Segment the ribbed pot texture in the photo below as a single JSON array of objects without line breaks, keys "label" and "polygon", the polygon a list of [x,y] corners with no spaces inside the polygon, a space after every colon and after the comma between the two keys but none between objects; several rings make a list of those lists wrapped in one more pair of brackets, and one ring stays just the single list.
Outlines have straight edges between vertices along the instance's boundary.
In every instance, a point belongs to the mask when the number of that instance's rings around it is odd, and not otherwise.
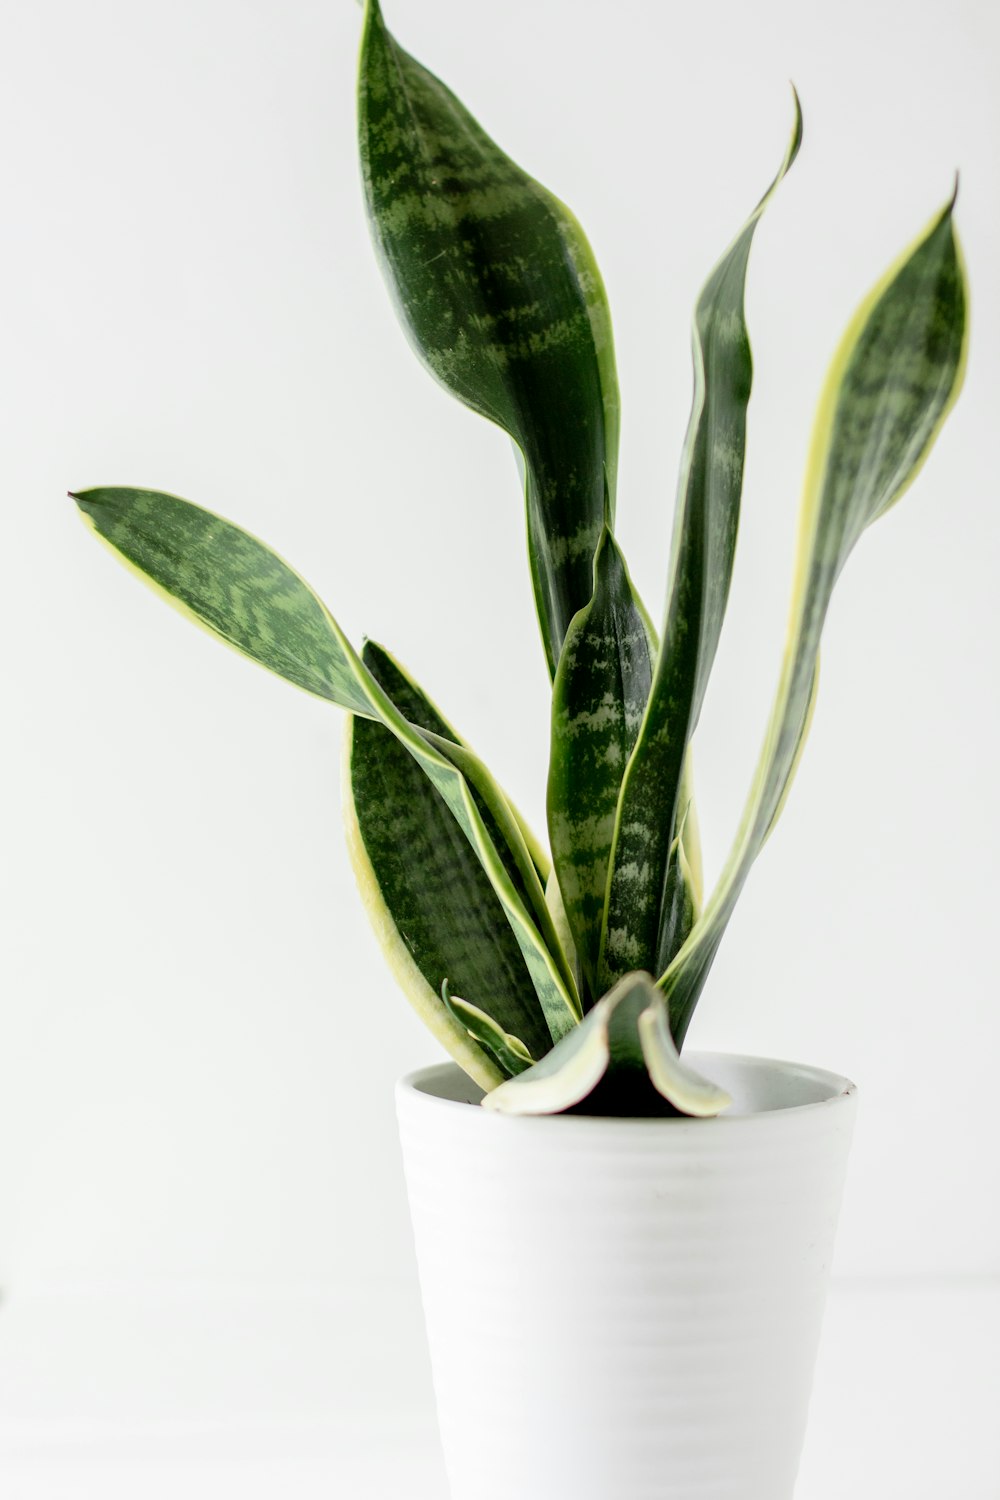
[{"label": "ribbed pot texture", "polygon": [[729,1089],[735,1108],[715,1120],[631,1120],[572,1116],[513,1118],[480,1110],[480,1093],[453,1063],[423,1070],[401,1081],[396,1097],[441,1432],[453,1500],[792,1500],[855,1109],[855,1088],[845,1079],[809,1067],[746,1057],[691,1053],[694,1066]]}]

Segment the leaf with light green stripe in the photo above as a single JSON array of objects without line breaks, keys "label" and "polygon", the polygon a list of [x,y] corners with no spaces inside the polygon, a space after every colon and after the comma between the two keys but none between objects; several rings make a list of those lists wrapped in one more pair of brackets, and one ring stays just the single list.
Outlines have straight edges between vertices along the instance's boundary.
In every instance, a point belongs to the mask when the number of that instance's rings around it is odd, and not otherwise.
[{"label": "leaf with light green stripe", "polygon": [[[421,935],[399,925],[407,917],[395,898],[396,915],[390,910],[383,893],[383,882],[387,880],[391,890],[393,866],[380,874],[375,866],[382,866],[377,839],[373,856],[361,834],[353,794],[354,734],[344,735],[342,791],[346,841],[363,906],[383,954],[402,991],[420,1019],[469,1076],[485,1089],[491,1089],[506,1076],[495,1062],[471,1037],[467,1027],[450,1013],[418,962],[424,951]],[[485,906],[483,922],[478,922],[479,908],[473,896],[471,916],[464,909],[452,950],[464,967],[466,950],[471,950],[476,961],[481,963],[484,950],[490,952],[496,932],[489,903]],[[381,725],[352,716],[350,726],[365,724],[380,731],[390,739],[402,760],[407,754]],[[414,764],[413,776],[420,781],[420,796],[434,792]],[[455,838],[468,845],[455,824]],[[424,830],[418,819],[416,826],[418,841]],[[416,858],[423,852],[417,842]],[[431,961],[434,973],[441,967]],[[392,848],[388,840],[381,848]],[[512,973],[520,972],[515,962]],[[401,830],[404,838],[410,830]]]},{"label": "leaf with light green stripe", "polygon": [[605,527],[594,562],[594,590],[589,604],[574,617],[567,634],[553,689],[551,753],[547,797],[548,822],[554,867],[589,1001],[599,997],[598,962],[609,861],[622,776],[635,743],[649,693],[655,649],[634,592],[625,562],[611,531]]},{"label": "leaf with light green stripe", "polygon": [[[695,916],[699,913],[703,902],[704,880],[700,830],[693,788],[692,753],[689,745],[682,779],[678,804],[677,824],[680,830],[679,849],[679,858],[684,867],[683,872],[688,896]],[[664,903],[670,900],[669,891]]]},{"label": "leaf with light green stripe", "polygon": [[[700,909],[700,904],[696,899],[696,884],[688,863],[685,844],[686,821],[682,821],[680,832],[674,841],[669,854],[663,901],[663,920],[672,932],[681,935],[681,942],[691,932]],[[688,804],[689,817],[692,804]]]},{"label": "leaf with light green stripe", "polygon": [[[442,1009],[441,984],[446,977],[471,1002],[488,1011],[502,1029],[524,1036],[540,1056],[552,1042],[515,937],[484,870],[445,803],[406,748],[381,724],[353,715],[346,729],[344,799],[353,864],[378,936],[392,950],[402,942],[417,973],[406,972],[405,990],[422,1016]],[[459,736],[424,693],[382,647],[366,641],[361,658],[406,719],[453,749]],[[530,902],[520,868],[488,806],[476,799],[487,829],[525,906]]]},{"label": "leaf with light green stripe", "polygon": [[732,1103],[730,1095],[682,1061],[672,1040],[665,998],[649,974],[639,972],[627,975],[591,1009],[579,1027],[555,1046],[542,1060],[488,1093],[483,1106],[502,1113],[525,1115],[551,1114],[582,1106],[592,1113],[638,1115],[674,1112],[703,1117],[717,1115]]},{"label": "leaf with light green stripe", "polygon": [[883,278],[859,308],[835,356],[822,396],[813,436],[802,508],[790,623],[779,685],[756,775],[733,851],[700,920],[660,980],[669,1000],[675,1038],[682,1039],[728,920],[754,861],[780,811],[808,728],[821,633],[835,583],[861,533],[901,497],[922,465],[961,387],[967,343],[967,299],[963,267],[952,221],[953,199],[919,240]]},{"label": "leaf with light green stripe", "polygon": [[384,724],[408,750],[441,797],[476,854],[507,916],[554,1041],[574,1026],[579,1010],[493,844],[475,799],[462,773],[399,712],[311,588],[270,549],[231,523],[188,502],[157,492],[124,488],[93,489],[73,497],[94,531],[144,580],[195,621],[265,667],[322,698]]},{"label": "leaf with light green stripe", "polygon": [[580,1008],[575,976],[561,941],[539,872],[540,868],[532,855],[530,842],[525,836],[525,825],[503,794],[486,766],[457,736],[446,737],[426,730],[424,738],[462,773],[508,873],[531,916],[578,1012]]},{"label": "leaf with light green stripe", "polygon": [[744,310],[746,272],[754,234],[761,215],[794,160],[801,141],[801,117],[796,96],[794,128],[788,150],[774,182],[708,280],[696,304],[693,333],[694,397],[683,456],[671,560],[665,623],[649,701],[635,748],[625,771],[618,809],[602,939],[601,980],[605,987],[625,971],[648,967],[660,973],[685,934],[673,926],[684,907],[667,899],[672,884],[671,855],[683,811],[678,795],[689,742],[694,733],[719,639],[729,593],[738,524],[745,451],[746,413],[752,382],[752,364]]},{"label": "leaf with light green stripe", "polygon": [[449,90],[395,42],[384,23],[377,0],[368,0],[359,69],[359,142],[366,199],[374,239],[402,321],[418,354],[436,378],[465,403],[510,434],[524,458],[530,567],[549,670],[554,673],[568,623],[591,596],[593,557],[603,525],[605,470],[614,489],[618,434],[618,396],[610,318],[603,286],[588,243],[569,210],[502,152]]},{"label": "leaf with light green stripe", "polygon": [[479,1046],[490,1053],[506,1077],[517,1076],[533,1065],[533,1058],[520,1038],[504,1031],[491,1015],[465,1000],[451,994],[449,984],[445,979],[441,991],[443,1003],[456,1021],[464,1027]]}]

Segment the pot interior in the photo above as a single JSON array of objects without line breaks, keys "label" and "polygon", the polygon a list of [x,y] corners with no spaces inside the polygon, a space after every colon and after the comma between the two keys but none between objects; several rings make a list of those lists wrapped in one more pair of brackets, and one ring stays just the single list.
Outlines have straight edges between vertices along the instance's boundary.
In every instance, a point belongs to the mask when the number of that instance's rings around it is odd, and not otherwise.
[{"label": "pot interior", "polygon": [[[718,1120],[818,1105],[855,1091],[852,1083],[842,1076],[807,1065],[751,1056],[709,1052],[685,1051],[685,1058],[700,1072],[723,1087],[733,1098],[733,1106]],[[446,1063],[411,1074],[404,1082],[421,1094],[450,1103],[479,1104],[484,1093],[455,1063]],[[702,1126],[709,1122],[668,1121],[669,1125],[692,1123]]]}]

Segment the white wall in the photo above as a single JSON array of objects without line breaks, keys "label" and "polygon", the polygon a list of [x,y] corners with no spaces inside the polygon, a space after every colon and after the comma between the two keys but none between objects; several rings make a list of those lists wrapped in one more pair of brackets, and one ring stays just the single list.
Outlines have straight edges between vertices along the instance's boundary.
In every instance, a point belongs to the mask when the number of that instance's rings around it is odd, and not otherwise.
[{"label": "white wall", "polygon": [[[547,688],[526,579],[520,499],[506,440],[437,391],[403,345],[369,250],[355,165],[352,93],[360,14],[345,0],[92,0],[7,3],[0,60],[0,401],[4,486],[3,984],[0,1002],[0,1258],[20,1281],[278,1281],[410,1274],[392,1111],[393,1076],[437,1054],[395,993],[353,891],[338,818],[338,718],[193,632],[111,563],[76,522],[65,490],[102,482],[160,486],[220,510],[269,540],[313,580],[357,640],[365,631],[400,653],[541,823]],[[711,863],[721,861],[753,764],[779,656],[800,479],[814,400],[832,347],[860,295],[963,177],[959,214],[973,285],[974,338],[966,393],[906,505],[867,537],[843,581],[828,630],[820,711],[794,798],[746,893],[703,1002],[693,1041],[826,1063],[857,1078],[864,1100],[839,1259],[845,1273],[998,1272],[996,1081],[1000,1031],[992,948],[996,899],[997,474],[994,452],[1000,347],[997,10],[970,0],[643,4],[641,0],[392,0],[387,13],[401,39],[452,83],[506,147],[572,204],[590,233],[613,300],[625,410],[619,530],[641,588],[660,608],[677,459],[689,401],[688,319],[699,281],[771,177],[790,127],[789,75],[804,97],[806,148],[757,235],[748,298],[757,367],[743,529],[731,614],[698,747],[701,810]]]}]

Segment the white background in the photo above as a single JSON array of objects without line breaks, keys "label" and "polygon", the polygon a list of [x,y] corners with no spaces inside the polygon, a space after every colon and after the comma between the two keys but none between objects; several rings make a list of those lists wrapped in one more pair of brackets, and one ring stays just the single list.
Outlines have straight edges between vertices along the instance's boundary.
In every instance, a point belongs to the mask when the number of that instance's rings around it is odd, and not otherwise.
[{"label": "white background", "polygon": [[[339,715],[221,650],[142,591],[83,531],[64,492],[98,483],[158,486],[217,509],[267,539],[312,581],[356,641],[366,632],[400,655],[541,826],[548,690],[528,587],[520,496],[507,440],[432,385],[398,331],[368,243],[355,158],[353,86],[360,13],[346,0],[3,1],[0,67],[0,397],[4,510],[0,1122],[0,1259],[14,1293],[231,1296],[348,1295],[391,1357],[385,1286],[415,1298],[390,1091],[396,1075],[437,1055],[395,992],[354,891],[339,824]],[[747,300],[756,364],[744,513],[731,611],[697,747],[699,801],[710,871],[722,861],[751,773],[779,660],[799,490],[814,401],[841,329],[866,289],[944,200],[961,166],[959,218],[972,284],[973,342],[966,390],[915,490],[863,542],[842,581],[826,635],[822,691],[811,742],[784,821],[747,888],[691,1032],[694,1044],[799,1058],[854,1076],[863,1098],[837,1264],[846,1278],[985,1278],[1000,1274],[997,1093],[1000,1018],[995,987],[998,495],[994,440],[1000,372],[999,12],[984,0],[645,4],[640,0],[393,0],[386,15],[403,42],[449,81],[508,150],[571,203],[590,235],[613,302],[624,410],[618,533],[654,614],[662,602],[677,460],[690,398],[688,317],[701,280],[775,171],[791,124],[790,76],[804,99],[805,147],[755,240]],[[418,1348],[419,1325],[403,1323],[402,1345]]]}]

